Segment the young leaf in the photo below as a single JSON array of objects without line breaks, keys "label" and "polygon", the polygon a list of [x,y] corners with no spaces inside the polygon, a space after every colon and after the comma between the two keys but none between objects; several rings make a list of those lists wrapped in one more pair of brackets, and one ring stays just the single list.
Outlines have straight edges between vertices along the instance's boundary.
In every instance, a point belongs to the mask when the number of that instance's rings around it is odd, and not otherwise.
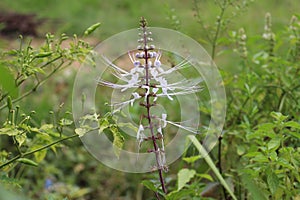
[{"label": "young leaf", "polygon": [[280,137],[276,137],[276,138],[271,139],[268,143],[267,145],[269,150],[277,150],[275,149],[279,148],[281,142],[281,138]]},{"label": "young leaf", "polygon": [[181,169],[178,173],[178,186],[177,191],[181,190],[191,179],[195,176],[196,172],[195,170],[185,169]]},{"label": "young leaf", "polygon": [[297,129],[300,129],[300,123],[293,121],[289,121],[284,124],[286,126],[284,127],[289,127]]},{"label": "young leaf", "polygon": [[207,174],[196,174],[196,176],[207,179],[207,180],[212,181],[213,181],[213,177],[212,179],[211,175]]},{"label": "young leaf", "polygon": [[99,131],[98,131],[100,135],[105,129],[109,128],[110,124],[108,120],[108,118],[104,117],[105,118],[100,118],[99,121]]},{"label": "young leaf", "polygon": [[61,120],[60,118],[59,125],[64,126],[68,126],[74,123],[72,122],[74,121],[64,118],[62,118]]},{"label": "young leaf", "polygon": [[97,23],[93,25],[88,28],[84,31],[84,36],[88,36],[89,35],[93,32],[99,27],[100,27],[101,23]]},{"label": "young leaf", "polygon": [[116,126],[111,126],[110,129],[113,134],[114,139],[113,140],[113,144],[115,155],[119,158],[121,151],[122,148],[124,144],[124,138],[121,134]]},{"label": "young leaf", "polygon": [[201,156],[200,155],[196,155],[196,156],[187,157],[183,158],[184,161],[188,163],[193,163],[201,158]]},{"label": "young leaf", "polygon": [[[37,162],[41,162],[46,157],[47,151],[48,150],[40,150],[42,151],[35,152],[34,155],[35,159]],[[42,147],[42,145],[39,145],[39,147]]]},{"label": "young leaf", "polygon": [[14,136],[18,135],[20,131],[11,127],[7,128],[1,128],[0,131],[0,135],[3,135]]},{"label": "young leaf", "polygon": [[25,158],[19,158],[17,161],[21,163],[26,164],[28,165],[37,167],[39,165],[37,163],[32,160]]},{"label": "young leaf", "polygon": [[279,180],[276,174],[275,173],[270,171],[269,174],[267,170],[267,172],[268,173],[267,176],[267,182],[271,192],[273,194],[275,193],[279,185]]},{"label": "young leaf", "polygon": [[272,117],[276,119],[276,120],[281,122],[287,119],[289,117],[287,116],[286,116],[279,112],[271,112],[270,116],[271,114],[271,118]]},{"label": "young leaf", "polygon": [[15,136],[15,138],[18,143],[19,147],[25,142],[26,138],[26,134],[19,134]]},{"label": "young leaf", "polygon": [[156,192],[159,190],[155,187],[154,183],[148,180],[144,180],[143,179],[142,184],[150,190]]},{"label": "young leaf", "polygon": [[79,137],[85,136],[84,135],[87,131],[87,129],[83,128],[77,128],[76,127],[75,132]]}]

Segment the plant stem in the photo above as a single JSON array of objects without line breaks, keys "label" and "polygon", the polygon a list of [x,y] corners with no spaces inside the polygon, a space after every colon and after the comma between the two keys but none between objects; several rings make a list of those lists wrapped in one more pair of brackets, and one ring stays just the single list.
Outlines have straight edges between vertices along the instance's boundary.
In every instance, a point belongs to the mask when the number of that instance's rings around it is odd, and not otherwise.
[{"label": "plant stem", "polygon": [[222,20],[225,13],[227,0],[224,0],[223,5],[220,5],[221,11],[221,12],[217,19],[217,27],[212,43],[212,50],[211,54],[212,60],[214,60],[216,52],[217,42],[222,26]]},{"label": "plant stem", "polygon": [[[158,146],[156,142],[156,138],[154,133],[150,110],[151,106],[150,101],[150,96],[148,95],[147,94],[146,101],[147,117],[149,125],[149,128],[150,130],[153,143],[154,151],[156,159],[156,163],[158,168],[159,177],[163,192],[166,193],[167,193],[163,177],[162,168],[160,167],[158,153],[159,149]],[[147,38],[145,33],[146,31],[146,24],[143,18],[142,21],[142,26],[144,34],[143,35],[144,42],[145,64],[145,85],[148,86],[148,90],[150,90],[150,86],[149,79],[150,81],[149,72],[148,59]]]},{"label": "plant stem", "polygon": [[36,149],[22,154],[20,154],[11,159],[5,163],[4,163],[0,165],[0,169],[12,163],[17,160],[17,159],[22,158],[35,153],[39,151],[41,151],[50,147],[54,145],[64,141],[67,140],[72,139],[70,138],[78,137],[78,134],[73,134],[73,135],[60,139],[49,144]]},{"label": "plant stem", "polygon": [[[217,166],[221,175],[223,176],[222,167],[221,157],[222,145],[222,140],[223,138],[221,134],[218,139],[218,162]],[[221,184],[222,188],[224,199],[227,199],[227,195],[226,190],[223,185],[222,186]]]}]

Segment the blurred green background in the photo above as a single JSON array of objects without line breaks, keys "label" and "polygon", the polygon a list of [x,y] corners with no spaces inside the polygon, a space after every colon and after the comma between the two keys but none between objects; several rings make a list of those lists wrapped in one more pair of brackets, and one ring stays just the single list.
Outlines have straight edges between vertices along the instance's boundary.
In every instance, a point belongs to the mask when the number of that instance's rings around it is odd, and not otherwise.
[{"label": "blurred green background", "polygon": [[[85,29],[96,22],[101,22],[101,27],[93,33],[90,39],[95,44],[119,32],[138,27],[139,17],[144,16],[148,21],[150,26],[176,29],[199,41],[210,53],[211,47],[205,39],[207,33],[199,24],[195,16],[195,1],[197,4],[199,13],[207,26],[213,27],[220,10],[213,0],[174,0],[162,1],[158,0],[146,1],[118,0],[41,0],[0,0],[0,13],[4,15],[8,13],[36,14],[36,19],[43,19],[43,24],[37,27],[38,34],[36,39],[44,38],[45,33],[50,32],[57,34],[64,33],[82,35]],[[42,163],[40,168],[26,171],[20,183],[23,188],[18,191],[25,191],[26,196],[41,198],[36,195],[45,192],[44,184],[47,179],[60,185],[56,192],[63,196],[67,194],[75,199],[92,191],[93,195],[97,195],[104,199],[129,199],[133,196],[139,198],[152,196],[151,192],[143,192],[140,182],[147,175],[128,174],[116,171],[108,168],[97,161],[86,152],[79,139],[66,142],[66,146],[58,154],[50,153],[47,157],[47,162]],[[272,15],[273,32],[280,30],[288,25],[292,15],[300,13],[299,0],[258,0],[252,2],[233,19],[229,25],[228,30],[237,30],[243,26],[248,35],[264,33],[265,15],[269,11]],[[35,96],[34,100],[28,99],[26,110],[35,109],[40,117],[36,122],[39,123],[48,116],[49,110],[56,108],[62,100],[49,92],[55,90],[56,85],[47,85],[47,91],[40,91],[39,96]],[[215,61],[220,68],[239,71],[234,64],[236,56],[226,54],[216,57]],[[55,83],[67,82],[65,92],[69,102],[73,76],[66,78],[57,76],[50,83]],[[12,48],[8,42],[13,41],[18,37],[0,37],[0,47],[6,49]],[[234,10],[230,11],[225,14],[231,16]],[[175,168],[173,175],[177,173]],[[224,31],[225,35],[230,33]],[[67,103],[66,107],[71,108]]]},{"label": "blurred green background", "polygon": [[[202,33],[194,17],[194,0],[175,0],[161,1],[157,0],[151,1],[115,0],[82,0],[78,1],[68,0],[53,0],[49,1],[41,0],[2,0],[0,3],[0,12],[9,12],[32,13],[37,14],[38,18],[47,18],[47,24],[55,28],[55,31],[81,34],[85,28],[99,21],[102,23],[101,30],[94,36],[101,39],[105,39],[113,34],[132,28],[136,28],[140,17],[143,16],[147,19],[151,26],[173,28],[168,18],[172,15],[176,15],[181,23],[180,31],[194,38],[200,38]],[[285,24],[289,21],[292,14],[299,13],[299,2],[295,0],[263,0],[261,1],[254,1],[249,8],[234,20],[234,26],[239,27],[243,27],[250,33],[259,30],[263,31],[264,18],[265,12],[271,12],[273,17],[273,23],[275,32],[277,26]],[[213,0],[197,0],[201,14],[207,23],[214,22],[219,11]],[[174,8],[174,12],[170,11]],[[46,32],[50,30],[42,30]]]}]

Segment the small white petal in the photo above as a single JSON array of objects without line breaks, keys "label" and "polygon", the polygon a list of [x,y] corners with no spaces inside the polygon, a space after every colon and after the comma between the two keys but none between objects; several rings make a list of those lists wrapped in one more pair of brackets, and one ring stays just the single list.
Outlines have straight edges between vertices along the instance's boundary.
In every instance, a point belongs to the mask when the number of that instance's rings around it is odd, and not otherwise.
[{"label": "small white petal", "polygon": [[144,128],[142,124],[140,124],[137,134],[136,138],[137,136],[137,140],[140,140],[143,136],[143,134]]},{"label": "small white petal", "polygon": [[159,89],[160,88],[152,88],[152,91],[155,95]]},{"label": "small white petal", "polygon": [[161,119],[163,124],[162,127],[163,128],[165,128],[167,124],[166,117],[167,119],[167,114],[163,113],[162,115],[162,119]]}]

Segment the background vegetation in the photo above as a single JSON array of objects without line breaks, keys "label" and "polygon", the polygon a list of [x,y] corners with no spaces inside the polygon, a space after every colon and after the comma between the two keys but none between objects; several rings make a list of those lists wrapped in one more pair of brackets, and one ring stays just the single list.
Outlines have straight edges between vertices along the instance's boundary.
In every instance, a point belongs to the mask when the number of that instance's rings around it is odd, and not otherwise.
[{"label": "background vegetation", "polygon": [[[147,18],[150,25],[176,29],[190,36],[202,44],[214,59],[222,74],[227,94],[227,114],[223,137],[210,155],[213,161],[238,199],[300,199],[300,177],[299,173],[300,159],[299,137],[300,79],[300,19],[298,2],[293,0],[235,1],[224,0],[214,1],[199,0],[191,1],[171,1],[164,3],[160,1],[140,2],[126,0],[104,1],[91,0],[77,1],[53,1],[23,0],[15,1],[1,0],[0,5],[0,13],[9,13],[36,14],[36,19],[43,23],[36,26],[37,34],[29,43],[32,36],[19,38],[17,34],[1,36],[0,45],[1,49],[0,74],[1,81],[0,112],[0,186],[8,190],[36,199],[152,199],[157,178],[155,174],[127,174],[110,169],[104,166],[88,154],[74,132],[70,105],[73,79],[78,65],[92,47],[87,41],[93,45],[118,32],[136,27],[140,16]],[[192,146],[182,158],[172,165],[166,177],[170,194],[164,198],[175,199],[231,199],[231,195],[222,187],[210,164],[200,157],[196,147]],[[89,35],[84,35],[84,29],[100,21],[102,26]],[[0,198],[7,196],[0,190]],[[198,109],[205,113],[205,107]],[[155,182],[146,182],[142,180],[152,180]]]}]

